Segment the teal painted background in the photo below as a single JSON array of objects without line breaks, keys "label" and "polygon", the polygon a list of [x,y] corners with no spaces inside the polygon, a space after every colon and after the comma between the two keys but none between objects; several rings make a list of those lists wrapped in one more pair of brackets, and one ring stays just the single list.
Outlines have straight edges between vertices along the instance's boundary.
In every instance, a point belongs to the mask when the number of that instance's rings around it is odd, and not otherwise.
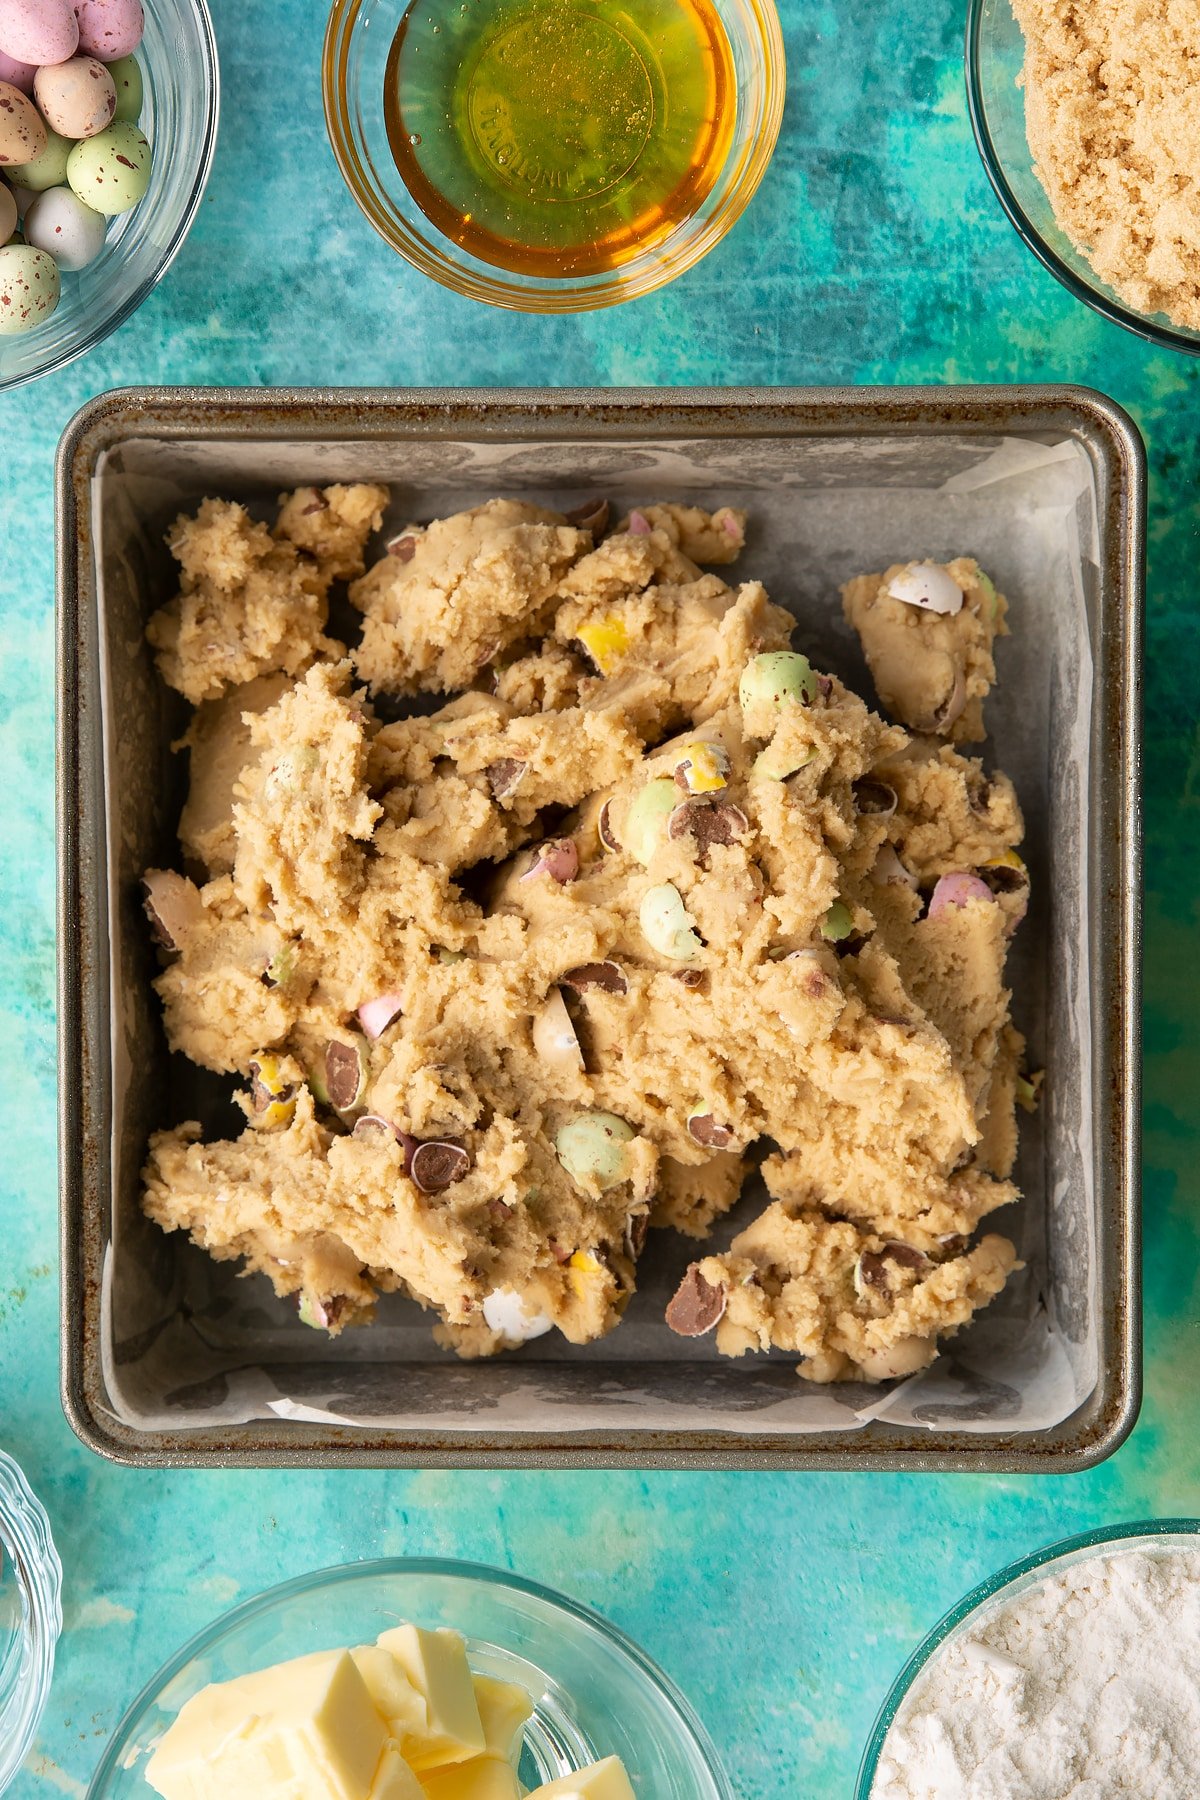
[{"label": "teal painted background", "polygon": [[[1151,349],[1076,305],[1017,242],[980,172],[965,113],[956,0],[782,0],[791,81],[781,148],[748,217],[703,265],[657,297],[614,312],[548,322],[491,313],[442,292],[391,258],[346,199],[323,136],[319,94],[320,6],[300,0],[215,0],[226,96],[215,173],[197,226],[166,282],[126,328],[66,373],[0,399],[0,1024],[7,1052],[0,1102],[0,1442],[22,1462],[50,1509],[66,1569],[66,1625],[55,1690],[16,1799],[83,1792],[106,1734],[162,1657],[225,1606],[279,1578],[346,1558],[401,1552],[453,1553],[513,1567],[589,1600],[634,1634],[691,1695],[720,1745],[743,1800],[842,1800],[885,1686],[918,1637],[963,1590],[1008,1558],[1075,1529],[1142,1515],[1200,1511],[1196,1240],[1200,1034],[1197,1030],[1197,693],[1200,683],[1196,481],[1200,363]],[[1131,408],[1148,440],[1151,474],[1147,737],[1147,1398],[1140,1426],[1120,1454],[1089,1476],[1044,1479],[481,1473],[140,1473],[110,1468],[78,1447],[58,1411],[54,1177],[52,460],[61,427],[89,395],[120,382],[611,384],[1040,381],[1092,382]]]}]

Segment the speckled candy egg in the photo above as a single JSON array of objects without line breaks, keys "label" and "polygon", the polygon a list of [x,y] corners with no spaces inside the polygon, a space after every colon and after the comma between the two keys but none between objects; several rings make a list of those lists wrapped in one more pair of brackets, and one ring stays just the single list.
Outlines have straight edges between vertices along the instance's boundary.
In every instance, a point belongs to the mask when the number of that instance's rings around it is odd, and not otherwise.
[{"label": "speckled candy egg", "polygon": [[0,246],[6,244],[16,231],[18,220],[18,211],[16,198],[6,186],[0,184]]},{"label": "speckled candy egg", "polygon": [[104,246],[107,222],[104,217],[82,203],[69,188],[58,187],[39,195],[24,217],[24,235],[28,243],[52,255],[61,270],[73,272],[83,269],[97,258]]},{"label": "speckled candy egg", "polygon": [[35,67],[61,62],[74,55],[79,41],[79,30],[71,0],[0,0],[0,49],[10,57]]},{"label": "speckled candy egg", "polygon": [[27,97],[11,84],[0,83],[0,166],[24,165],[40,155],[46,146],[47,136],[46,128],[35,107]]},{"label": "speckled candy egg", "polygon": [[80,50],[109,63],[132,53],[141,41],[144,28],[144,15],[141,0],[75,0],[74,10],[78,28]]},{"label": "speckled candy egg", "polygon": [[0,82],[6,82],[16,87],[26,95],[32,95],[35,76],[37,71],[35,66],[15,59],[0,51]]},{"label": "speckled candy egg", "polygon": [[41,152],[30,161],[15,165],[5,171],[13,184],[37,193],[64,183],[67,178],[67,166],[69,155],[73,147],[72,142],[53,131],[44,131],[45,141]]},{"label": "speckled candy egg", "polygon": [[48,319],[58,304],[60,289],[59,271],[54,258],[44,251],[28,245],[10,245],[0,248],[0,335],[15,335],[31,330]]},{"label": "speckled candy egg", "polygon": [[149,142],[137,127],[127,122],[112,124],[96,136],[78,143],[71,150],[67,163],[67,179],[72,190],[83,203],[108,216],[128,211],[140,201],[146,193],[151,173],[151,156]]},{"label": "speckled candy egg", "polygon": [[76,140],[92,137],[113,122],[117,98],[115,84],[106,66],[91,56],[77,56],[60,64],[40,67],[35,80],[34,98],[47,125],[66,138]]},{"label": "speckled candy egg", "polygon": [[143,81],[140,67],[135,57],[129,56],[118,60],[108,65],[108,71],[114,83],[117,97],[114,120],[135,123],[140,117],[143,105]]}]

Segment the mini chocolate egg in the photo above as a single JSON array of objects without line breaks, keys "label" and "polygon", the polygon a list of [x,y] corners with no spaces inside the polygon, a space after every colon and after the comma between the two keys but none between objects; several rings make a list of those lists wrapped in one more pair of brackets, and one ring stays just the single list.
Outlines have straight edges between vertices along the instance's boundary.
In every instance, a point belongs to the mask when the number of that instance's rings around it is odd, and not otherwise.
[{"label": "mini chocolate egg", "polygon": [[58,304],[60,292],[59,271],[54,258],[44,251],[25,244],[10,244],[0,249],[0,335],[14,335],[31,330],[49,317]]},{"label": "mini chocolate egg", "polygon": [[116,107],[116,88],[108,69],[94,57],[80,55],[57,65],[42,66],[35,79],[34,98],[47,125],[67,139],[78,140],[95,136],[112,122]]},{"label": "mini chocolate egg", "polygon": [[118,60],[132,53],[141,41],[144,29],[144,15],[141,0],[75,0],[74,11],[78,26],[79,49],[106,62]]},{"label": "mini chocolate egg", "polygon": [[67,162],[73,143],[54,131],[45,131],[45,143],[39,154],[31,160],[13,166],[5,171],[13,185],[39,192],[61,184],[67,179]]},{"label": "mini chocolate egg", "polygon": [[140,66],[134,56],[128,56],[108,64],[108,72],[114,83],[117,97],[114,121],[137,123],[143,107],[143,81]]},{"label": "mini chocolate egg", "polygon": [[0,0],[0,49],[8,56],[35,67],[61,62],[74,55],[79,41],[79,30],[71,0]]},{"label": "mini chocolate egg", "polygon": [[13,172],[9,171],[9,186],[14,198],[17,208],[18,218],[23,219],[29,207],[37,196],[37,191],[20,184],[11,176]]},{"label": "mini chocolate egg", "polygon": [[71,188],[79,199],[96,211],[111,216],[128,211],[142,199],[148,188],[151,172],[151,153],[148,141],[137,127],[127,122],[112,124],[102,132],[73,146],[67,159],[66,175]]},{"label": "mini chocolate egg", "polygon": [[35,66],[15,59],[0,51],[0,81],[11,84],[27,95],[32,95],[34,79],[37,71]]},{"label": "mini chocolate egg", "polygon": [[12,84],[0,83],[0,165],[8,167],[26,164],[44,151],[47,140],[47,130],[32,102]]},{"label": "mini chocolate egg", "polygon": [[0,248],[10,240],[17,228],[18,218],[17,202],[10,189],[0,183]]},{"label": "mini chocolate egg", "polygon": [[68,187],[56,187],[38,196],[24,219],[24,235],[28,243],[52,255],[61,270],[73,272],[83,269],[97,257],[104,246],[107,222],[104,217],[82,203]]}]

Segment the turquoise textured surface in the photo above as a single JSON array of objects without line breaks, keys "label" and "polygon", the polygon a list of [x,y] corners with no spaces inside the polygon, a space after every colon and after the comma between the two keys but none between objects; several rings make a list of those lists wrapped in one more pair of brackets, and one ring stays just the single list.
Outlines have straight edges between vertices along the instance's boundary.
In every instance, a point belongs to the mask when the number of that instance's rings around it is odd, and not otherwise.
[{"label": "turquoise textured surface", "polygon": [[[226,96],[214,176],[197,225],[167,280],[124,330],[63,374],[0,399],[0,1012],[7,1062],[0,1098],[0,1443],[20,1460],[50,1510],[64,1564],[66,1626],[54,1694],[16,1796],[81,1795],[107,1732],[160,1659],[221,1609],[278,1578],[351,1557],[412,1552],[467,1556],[524,1571],[599,1607],[637,1638],[686,1690],[710,1726],[744,1800],[843,1800],[876,1708],[900,1662],[945,1607],[998,1564],[1060,1535],[1119,1519],[1198,1511],[1196,1215],[1200,1161],[1196,822],[1200,816],[1200,610],[1195,606],[1200,363],[1152,349],[1076,305],[1016,240],[980,172],[965,113],[957,0],[878,0],[870,6],[783,0],[790,86],[780,151],[748,216],[700,268],[652,299],[608,313],[549,321],[488,312],[422,281],[378,242],[345,195],[325,141],[319,94],[320,7],[292,0],[258,6],[215,0]],[[1147,1400],[1136,1434],[1098,1471],[1068,1478],[478,1473],[145,1473],[111,1468],[78,1447],[58,1409],[54,1163],[52,475],[56,439],[78,403],[122,382],[585,384],[909,382],[1043,380],[1092,382],[1131,409],[1148,439],[1151,474],[1147,740]]]}]

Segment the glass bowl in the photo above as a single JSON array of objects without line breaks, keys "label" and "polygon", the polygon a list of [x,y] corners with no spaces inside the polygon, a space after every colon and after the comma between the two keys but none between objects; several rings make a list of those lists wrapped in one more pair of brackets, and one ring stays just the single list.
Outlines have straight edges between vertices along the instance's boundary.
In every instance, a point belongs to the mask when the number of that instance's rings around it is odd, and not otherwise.
[{"label": "glass bowl", "polygon": [[1008,0],[969,0],[966,42],[967,101],[983,166],[1001,203],[1024,243],[1073,295],[1110,320],[1153,343],[1200,355],[1200,332],[1172,324],[1162,315],[1144,314],[1124,301],[1097,276],[1087,259],[1058,226],[1048,197],[1035,172],[1026,134],[1024,89],[1017,85],[1024,61],[1024,38]]},{"label": "glass bowl", "polygon": [[647,1800],[734,1800],[711,1743],[683,1696],[634,1644],[599,1615],[534,1583],[484,1566],[429,1559],[386,1559],[341,1566],[293,1579],[241,1605],[191,1640],[157,1673],[131,1707],[109,1744],[90,1786],[87,1800],[149,1800],[153,1792],[142,1776],[145,1759],[187,1699],[209,1682],[218,1682],[319,1649],[370,1642],[382,1631],[405,1619],[428,1627],[451,1626],[464,1634],[474,1670],[525,1685],[536,1701],[519,1774],[529,1788],[614,1753],[624,1760],[636,1791]]},{"label": "glass bowl", "polygon": [[1099,1551],[1110,1552],[1146,1547],[1147,1540],[1153,1540],[1153,1547],[1200,1552],[1200,1519],[1176,1518],[1159,1521],[1144,1521],[1095,1530],[1059,1541],[1010,1564],[974,1588],[939,1621],[917,1647],[896,1678],[881,1707],[862,1758],[855,1792],[856,1800],[871,1800],[872,1788],[887,1734],[902,1704],[931,1659],[948,1639],[978,1628],[980,1612],[1009,1601],[1072,1564],[1089,1559]]},{"label": "glass bowl", "polygon": [[136,310],[168,269],[189,230],[205,189],[216,143],[219,81],[216,42],[205,0],[154,0],[146,6],[145,34],[136,55],[143,76],[144,104],[139,124],[154,148],[149,191],[136,208],[112,221],[101,255],[83,271],[63,274],[61,300],[48,321],[24,335],[0,338],[0,390],[43,376],[86,354]]},{"label": "glass bowl", "polygon": [[404,0],[333,0],[324,47],[323,83],[326,120],[335,156],[353,196],[371,224],[390,245],[425,274],[460,293],[505,308],[542,313],[576,312],[616,304],[654,291],[695,264],[725,236],[750,201],[770,161],[780,129],[785,91],[785,63],[782,33],[773,0],[714,0],[732,50],[736,85],[736,113],[731,146],[713,188],[699,208],[660,239],[612,269],[560,278],[510,272],[477,258],[437,229],[411,196],[393,160],[384,122],[385,69]]},{"label": "glass bowl", "polygon": [[51,1686],[57,1641],[61,1631],[61,1569],[45,1513],[15,1462],[0,1451],[0,1793],[10,1785],[30,1747]]}]

